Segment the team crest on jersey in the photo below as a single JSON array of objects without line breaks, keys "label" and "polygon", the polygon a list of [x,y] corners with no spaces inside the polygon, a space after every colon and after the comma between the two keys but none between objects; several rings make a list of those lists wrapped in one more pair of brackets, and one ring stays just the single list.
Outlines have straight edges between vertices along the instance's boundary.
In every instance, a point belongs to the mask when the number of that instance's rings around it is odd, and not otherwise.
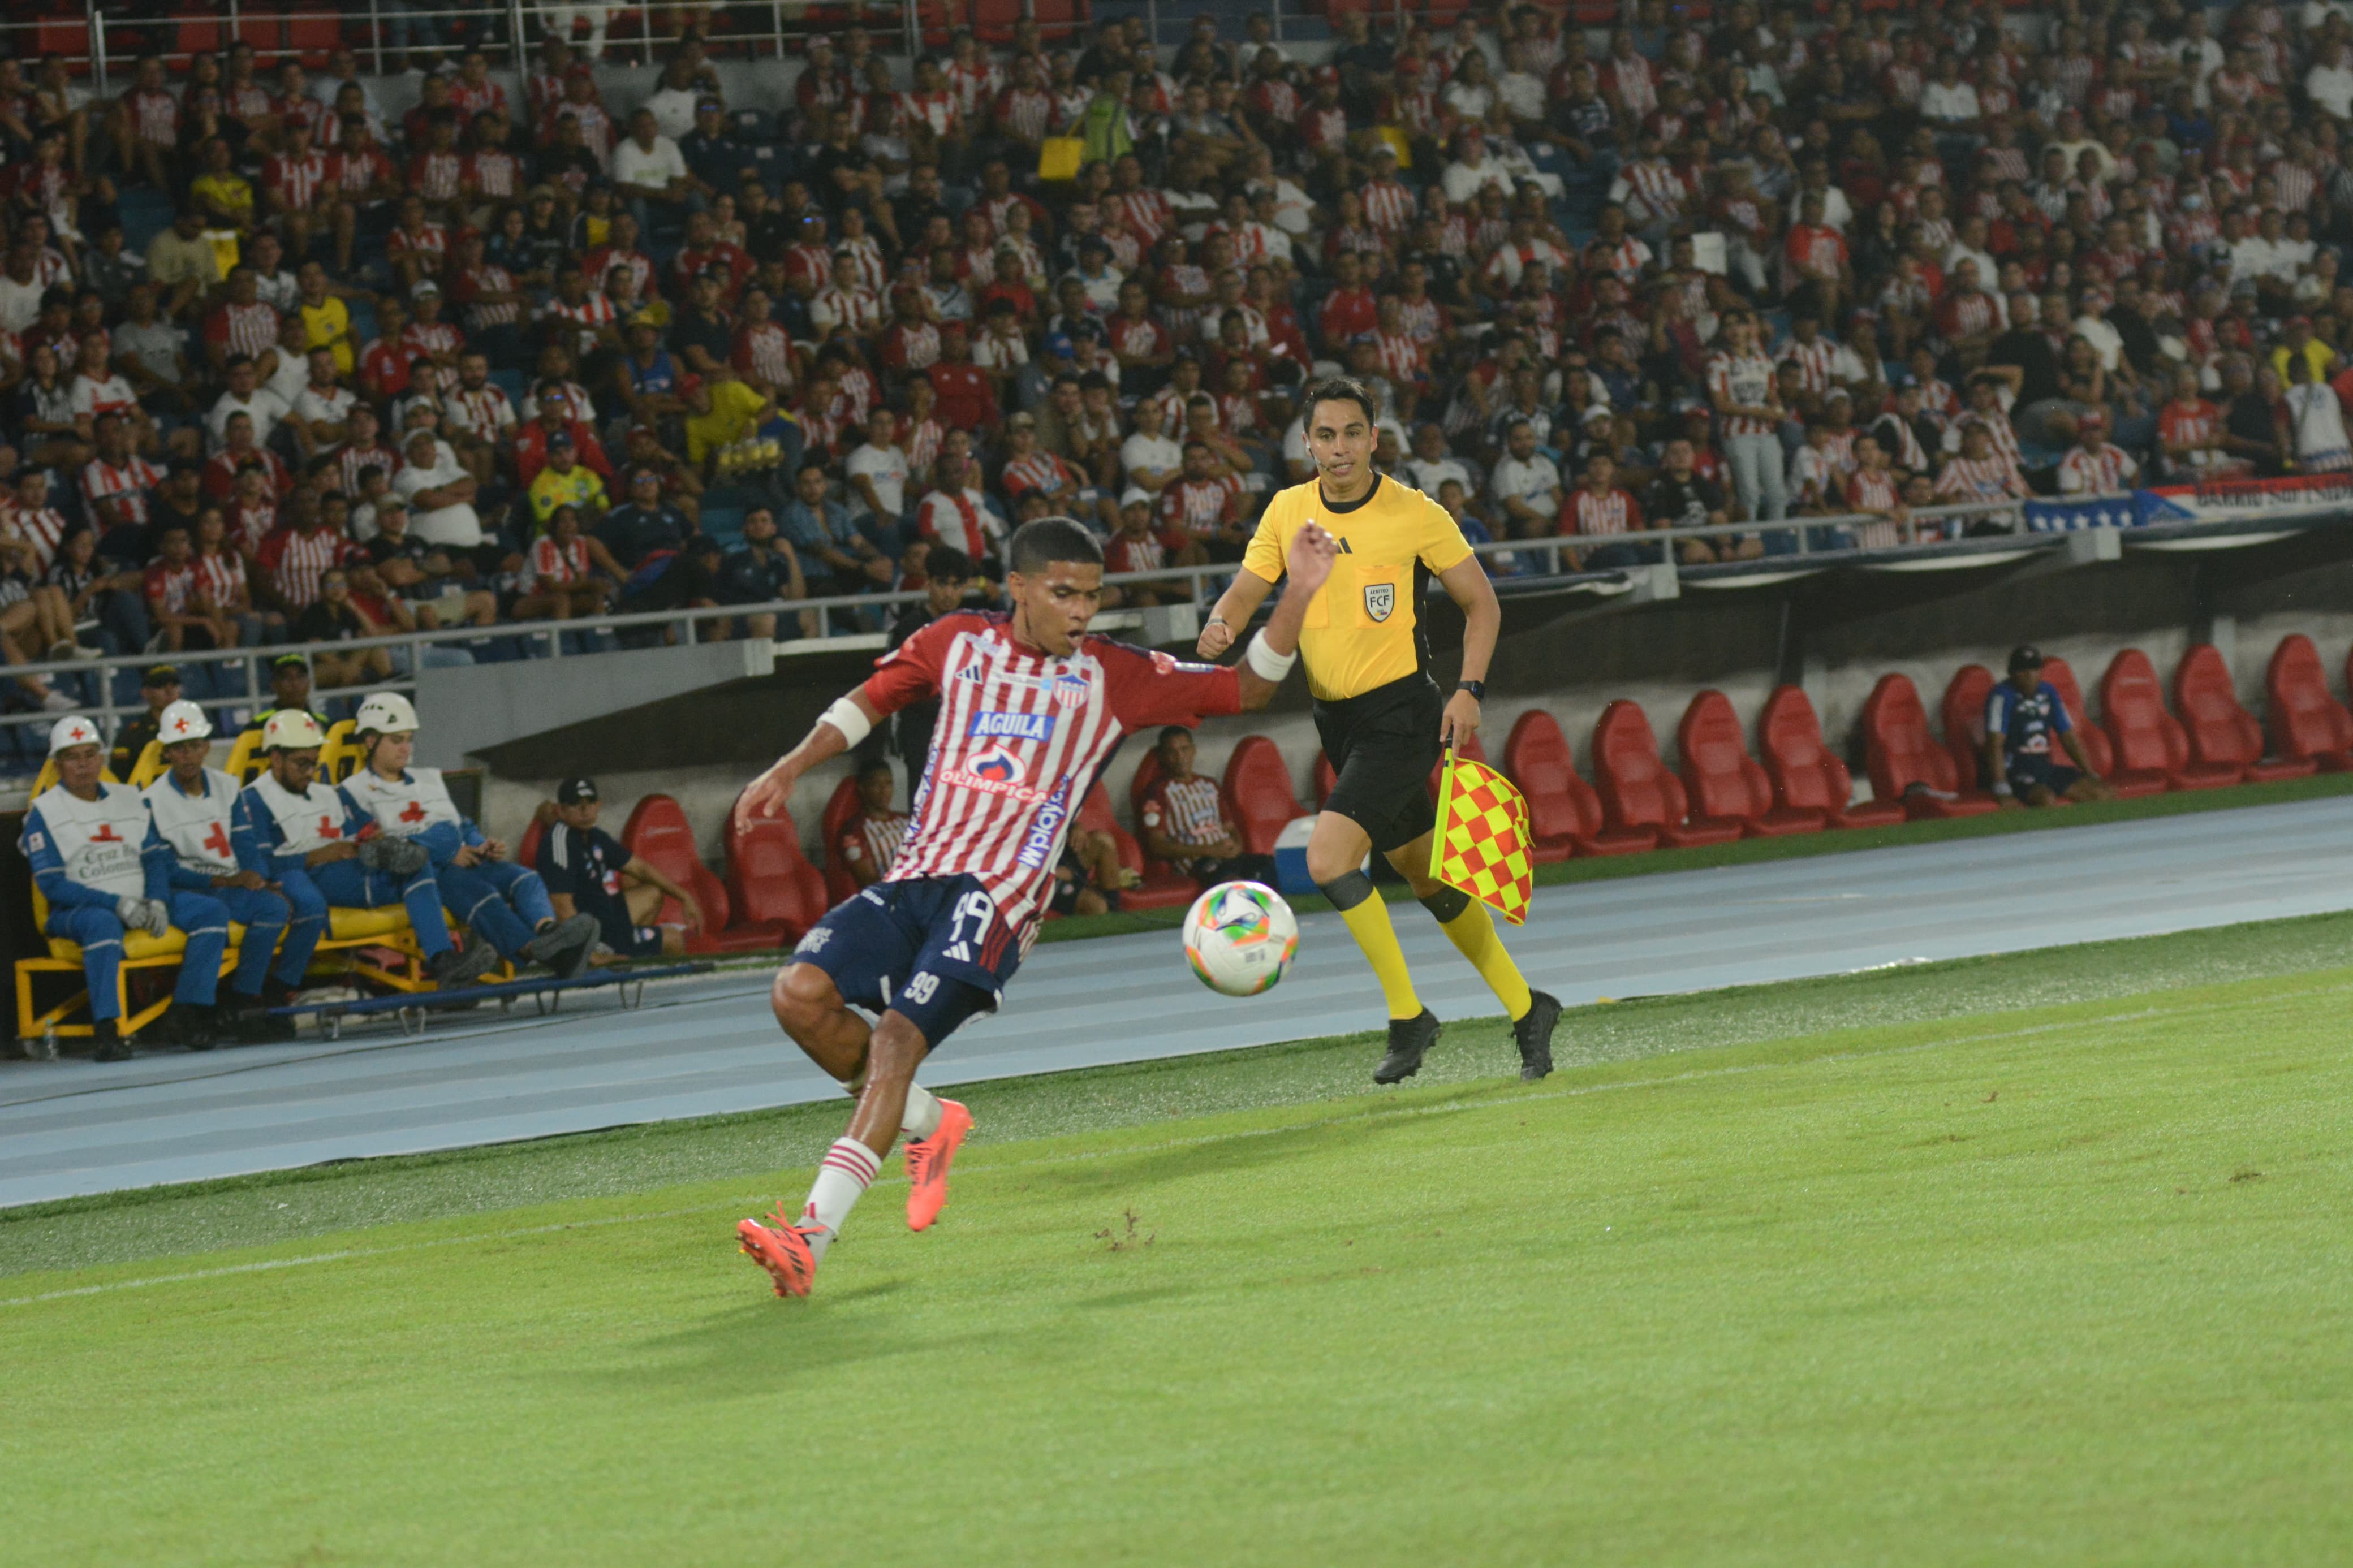
[{"label": "team crest on jersey", "polygon": [[1387,622],[1395,609],[1395,585],[1388,583],[1366,584],[1363,589],[1364,606],[1368,616],[1377,623]]},{"label": "team crest on jersey", "polygon": [[1055,677],[1052,683],[1051,695],[1056,704],[1066,710],[1078,707],[1087,700],[1091,688],[1085,676],[1075,671],[1065,670]]},{"label": "team crest on jersey", "polygon": [[975,712],[968,722],[967,734],[975,738],[1002,738],[1043,742],[1051,737],[1058,720],[1054,714],[997,711]]}]

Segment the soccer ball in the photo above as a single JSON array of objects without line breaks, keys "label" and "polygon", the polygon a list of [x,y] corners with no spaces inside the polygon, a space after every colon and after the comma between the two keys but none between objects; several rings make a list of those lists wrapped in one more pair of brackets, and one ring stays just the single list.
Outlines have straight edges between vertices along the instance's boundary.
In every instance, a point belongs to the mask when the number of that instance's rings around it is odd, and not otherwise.
[{"label": "soccer ball", "polygon": [[1298,929],[1294,912],[1274,889],[1254,881],[1236,880],[1219,884],[1205,891],[1188,910],[1183,926],[1186,955],[1195,974],[1211,989],[1229,996],[1247,996],[1269,990],[1282,979],[1296,950]]}]

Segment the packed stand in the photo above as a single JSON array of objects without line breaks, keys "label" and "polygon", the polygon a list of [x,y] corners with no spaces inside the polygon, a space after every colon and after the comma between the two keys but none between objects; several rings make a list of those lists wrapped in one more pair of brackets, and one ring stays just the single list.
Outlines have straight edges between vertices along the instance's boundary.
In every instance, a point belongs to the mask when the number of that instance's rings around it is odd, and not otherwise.
[{"label": "packed stand", "polygon": [[[345,50],[317,73],[236,47],[174,71],[147,57],[114,100],[91,100],[58,61],[2,63],[0,654],[14,664],[101,650],[189,652],[452,626],[480,634],[428,655],[454,662],[523,650],[495,629],[521,622],[923,588],[929,549],[951,545],[985,585],[1013,526],[1057,511],[1097,528],[1119,573],[1235,562],[1269,493],[1310,476],[1293,393],[1319,365],[1362,377],[1383,400],[1381,464],[1446,504],[1475,542],[1569,538],[1567,565],[1602,570],[1657,559],[1659,526],[1715,528],[1674,542],[1686,565],[1796,550],[1799,533],[1740,524],[1833,514],[1810,548],[1886,548],[2020,525],[2012,501],[2149,481],[2350,468],[2338,345],[2353,321],[2336,275],[2353,219],[2353,27],[2335,6],[2019,12],[1962,3],[1906,13],[1729,5],[1696,23],[1651,0],[1630,28],[1584,31],[1535,6],[1466,15],[1443,31],[1340,11],[1336,44],[1282,50],[1255,16],[1238,45],[1203,16],[1180,46],[1145,48],[1140,17],[1048,44],[1027,21],[994,50],[962,32],[936,57],[886,60],[862,28],[811,38],[778,102],[737,104],[691,34],[642,101],[612,101],[594,64],[551,37],[511,92],[478,50],[397,84],[417,101],[393,113]],[[778,619],[749,611],[717,634],[790,636],[890,621],[856,603]],[[320,660],[322,685],[414,674],[390,651]],[[8,700],[63,710],[73,695],[27,674]],[[1943,501],[1988,504],[1968,521],[1911,515]],[[1131,604],[1186,595],[1166,580],[1127,584]],[[1536,572],[1544,554],[1504,552],[1491,570]]]}]

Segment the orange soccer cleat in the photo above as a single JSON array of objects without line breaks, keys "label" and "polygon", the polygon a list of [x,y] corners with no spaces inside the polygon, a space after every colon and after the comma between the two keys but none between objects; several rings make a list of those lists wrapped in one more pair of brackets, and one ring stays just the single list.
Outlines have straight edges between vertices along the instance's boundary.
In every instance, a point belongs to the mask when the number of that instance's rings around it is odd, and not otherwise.
[{"label": "orange soccer cleat", "polygon": [[959,1102],[942,1099],[942,1121],[930,1138],[908,1142],[904,1154],[910,1186],[906,1215],[910,1228],[920,1232],[934,1223],[948,1196],[948,1174],[954,1156],[974,1124],[968,1110]]},{"label": "orange soccer cleat", "polygon": [[737,1229],[741,1251],[756,1260],[771,1276],[778,1297],[807,1297],[813,1281],[816,1256],[802,1230],[786,1220],[781,1203],[771,1215],[772,1225],[750,1218],[740,1221]]}]

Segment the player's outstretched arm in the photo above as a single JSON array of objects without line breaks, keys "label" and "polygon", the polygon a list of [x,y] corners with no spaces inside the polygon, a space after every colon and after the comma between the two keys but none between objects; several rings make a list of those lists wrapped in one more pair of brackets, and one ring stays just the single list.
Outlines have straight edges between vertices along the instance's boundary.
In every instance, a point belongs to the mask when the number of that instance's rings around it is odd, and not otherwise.
[{"label": "player's outstretched arm", "polygon": [[740,797],[734,813],[738,827],[748,827],[757,818],[776,816],[784,807],[796,784],[808,770],[846,752],[867,733],[883,716],[860,687],[837,701],[818,721],[801,742],[752,782]]},{"label": "player's outstretched arm", "polygon": [[[1466,617],[1459,679],[1464,681],[1484,681],[1500,631],[1501,611],[1493,587],[1476,555],[1467,557],[1438,576],[1441,585]],[[1470,692],[1457,689],[1449,699],[1441,721],[1441,742],[1448,745],[1462,744],[1474,737],[1481,722],[1480,702]]]},{"label": "player's outstretched arm", "polygon": [[[1338,552],[1337,541],[1318,526],[1311,522],[1298,530],[1286,558],[1286,589],[1268,624],[1252,642],[1240,670],[1240,705],[1245,710],[1265,707],[1296,660],[1299,637],[1308,604],[1324,586]],[[1250,574],[1238,573],[1237,583]]]}]

